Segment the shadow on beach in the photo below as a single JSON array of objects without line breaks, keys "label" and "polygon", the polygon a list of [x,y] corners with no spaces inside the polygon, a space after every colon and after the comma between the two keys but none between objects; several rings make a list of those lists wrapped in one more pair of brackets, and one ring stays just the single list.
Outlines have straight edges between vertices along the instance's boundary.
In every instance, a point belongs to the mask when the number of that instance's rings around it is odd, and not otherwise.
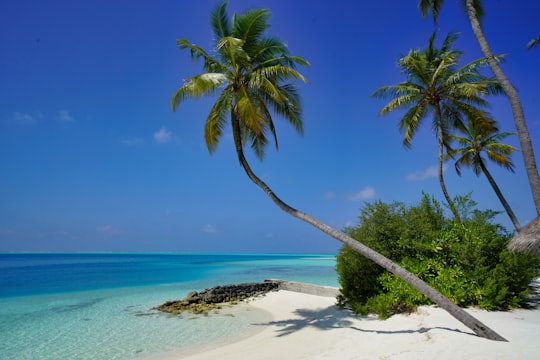
[{"label": "shadow on beach", "polygon": [[[379,320],[373,316],[355,316],[350,311],[341,309],[336,306],[330,306],[326,308],[314,310],[308,309],[297,309],[294,313],[297,317],[283,320],[254,324],[258,326],[275,326],[279,328],[276,332],[278,333],[277,337],[281,337],[286,336],[306,328],[312,327],[322,331],[346,328],[365,333],[388,334],[411,334],[418,333],[423,334],[436,329],[441,330],[476,336],[474,333],[446,327],[422,327],[418,329],[387,330],[375,329],[368,329],[369,325],[375,321],[383,322],[385,320]],[[358,327],[359,323],[366,326]]]}]

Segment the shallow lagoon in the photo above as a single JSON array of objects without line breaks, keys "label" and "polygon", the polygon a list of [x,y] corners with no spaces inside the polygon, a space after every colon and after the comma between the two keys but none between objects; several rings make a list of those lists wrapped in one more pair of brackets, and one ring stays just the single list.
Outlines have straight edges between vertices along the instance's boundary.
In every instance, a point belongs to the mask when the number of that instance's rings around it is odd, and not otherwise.
[{"label": "shallow lagoon", "polygon": [[0,344],[3,359],[133,359],[158,353],[178,350],[253,330],[253,324],[263,322],[268,314],[246,311],[246,307],[228,308],[207,317],[187,315],[174,318],[151,309],[167,300],[181,298],[191,291],[224,284],[257,281],[272,278],[309,282],[322,285],[337,286],[337,276],[335,272],[335,259],[333,255],[259,255],[217,254],[0,254]]}]

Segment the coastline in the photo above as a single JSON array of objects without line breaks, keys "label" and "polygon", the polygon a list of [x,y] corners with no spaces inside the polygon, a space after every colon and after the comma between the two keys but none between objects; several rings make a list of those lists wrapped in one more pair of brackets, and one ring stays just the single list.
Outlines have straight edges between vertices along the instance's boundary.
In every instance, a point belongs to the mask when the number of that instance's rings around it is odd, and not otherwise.
[{"label": "coastline", "polygon": [[[218,358],[222,360],[251,359],[411,359],[454,359],[459,358],[490,359],[536,359],[540,351],[540,342],[536,341],[540,333],[540,308],[519,309],[503,312],[492,312],[476,309],[466,310],[507,338],[509,343],[497,342],[477,337],[473,332],[440,308],[433,306],[421,306],[416,313],[396,315],[385,321],[377,320],[375,316],[358,317],[345,310],[337,308],[335,297],[323,296],[288,290],[280,290],[240,305],[246,310],[264,311],[270,315],[270,321],[254,322],[252,330],[227,339],[176,352],[155,355],[144,359],[164,360],[181,359],[194,360]],[[538,278],[534,284],[540,284]]]}]

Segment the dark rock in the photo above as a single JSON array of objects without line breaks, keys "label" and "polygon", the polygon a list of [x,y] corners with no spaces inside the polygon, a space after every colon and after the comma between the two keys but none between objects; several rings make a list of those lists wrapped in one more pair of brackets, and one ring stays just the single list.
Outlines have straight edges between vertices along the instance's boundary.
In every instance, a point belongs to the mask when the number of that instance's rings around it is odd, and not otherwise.
[{"label": "dark rock", "polygon": [[232,285],[218,286],[207,289],[200,292],[191,292],[184,298],[180,300],[168,301],[156,308],[160,311],[173,314],[178,314],[183,311],[187,311],[197,314],[206,314],[211,310],[220,309],[225,303],[237,303],[247,299],[263,295],[271,291],[277,291],[280,285],[280,281],[267,281],[260,283],[248,283]]}]

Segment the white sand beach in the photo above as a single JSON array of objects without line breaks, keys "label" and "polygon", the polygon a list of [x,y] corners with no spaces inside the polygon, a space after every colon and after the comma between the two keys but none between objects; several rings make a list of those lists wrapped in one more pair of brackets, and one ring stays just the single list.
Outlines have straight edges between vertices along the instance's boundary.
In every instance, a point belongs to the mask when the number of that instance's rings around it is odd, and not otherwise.
[{"label": "white sand beach", "polygon": [[214,359],[227,360],[250,359],[435,359],[538,359],[540,355],[540,309],[519,309],[507,312],[491,312],[475,309],[467,310],[480,320],[506,338],[509,342],[496,342],[477,337],[474,333],[443,310],[433,306],[422,307],[415,313],[408,315],[396,315],[385,321],[381,321],[372,316],[358,317],[336,307],[334,298],[280,290],[243,305],[246,309],[255,308],[269,312],[272,317],[271,321],[257,324],[262,329],[244,338],[233,340],[229,343],[213,344],[178,353],[164,354],[153,358],[162,360],[179,359]]}]

